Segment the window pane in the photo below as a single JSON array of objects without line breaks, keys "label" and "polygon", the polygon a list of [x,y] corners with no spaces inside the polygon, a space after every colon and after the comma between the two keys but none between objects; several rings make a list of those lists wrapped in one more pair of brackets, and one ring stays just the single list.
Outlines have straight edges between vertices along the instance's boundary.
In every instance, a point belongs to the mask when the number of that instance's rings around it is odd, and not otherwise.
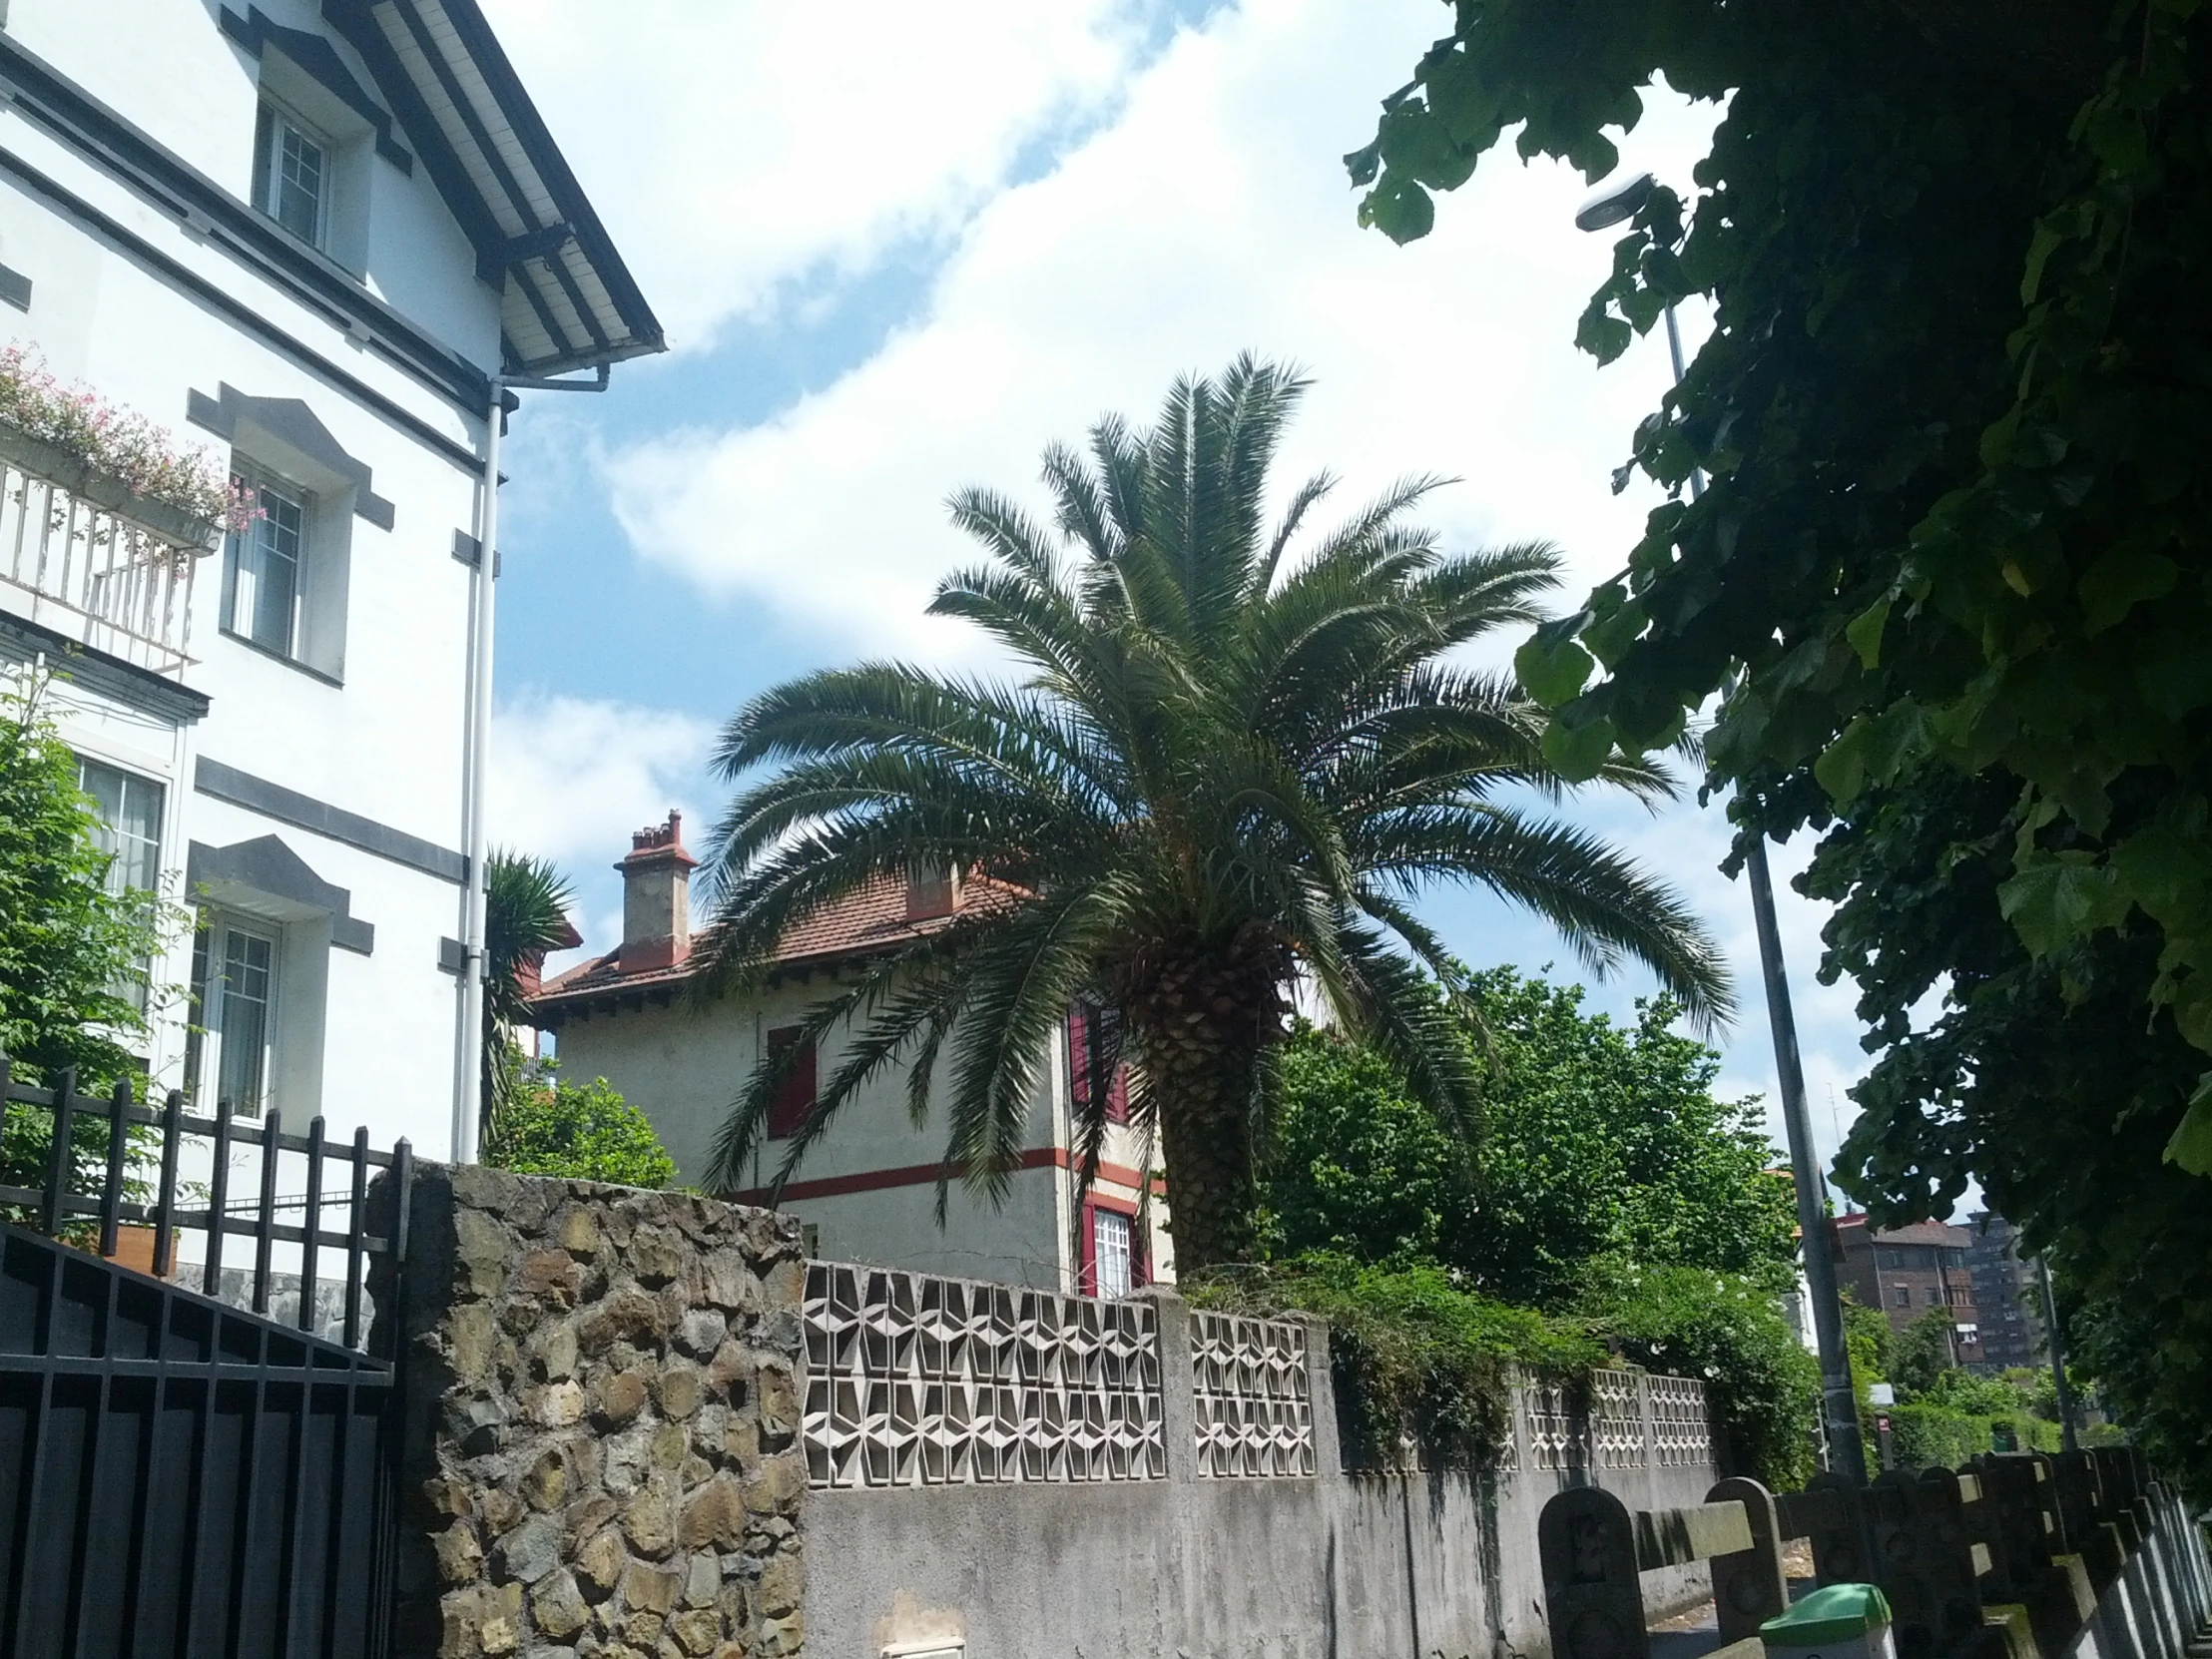
[{"label": "window pane", "polygon": [[262,515],[248,529],[231,536],[233,567],[229,629],[268,649],[290,656],[299,560],[303,554],[305,507],[301,499],[263,479],[249,479]]},{"label": "window pane", "polygon": [[221,992],[218,1101],[238,1113],[259,1116],[263,1109],[270,1026],[270,1003],[273,957],[272,940],[231,928],[224,934],[224,974]]},{"label": "window pane", "polygon": [[293,234],[309,244],[319,244],[326,173],[326,154],[322,146],[279,117],[275,176],[272,182],[274,217]]},{"label": "window pane", "polygon": [[1094,1256],[1097,1296],[1109,1300],[1128,1296],[1133,1289],[1132,1258],[1132,1218],[1118,1212],[1094,1210]]}]

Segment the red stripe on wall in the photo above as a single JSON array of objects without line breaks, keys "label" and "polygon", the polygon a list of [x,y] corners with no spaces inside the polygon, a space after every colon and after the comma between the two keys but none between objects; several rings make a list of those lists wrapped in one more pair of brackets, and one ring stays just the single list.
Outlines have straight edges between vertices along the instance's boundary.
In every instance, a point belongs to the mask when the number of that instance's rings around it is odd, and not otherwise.
[{"label": "red stripe on wall", "polygon": [[[869,1171],[791,1182],[784,1187],[783,1198],[786,1202],[845,1195],[935,1183],[942,1166],[930,1164]],[[1067,1149],[1055,1147],[1026,1150],[1019,1158],[1020,1169],[1071,1168],[1074,1162]],[[1136,1191],[1141,1188],[1141,1177],[1136,1169],[1102,1161],[1098,1170],[1099,1180]],[[767,1202],[771,1194],[768,1188],[755,1188],[724,1195],[730,1202],[758,1204]],[[1164,1183],[1155,1182],[1154,1191],[1165,1194]]]}]

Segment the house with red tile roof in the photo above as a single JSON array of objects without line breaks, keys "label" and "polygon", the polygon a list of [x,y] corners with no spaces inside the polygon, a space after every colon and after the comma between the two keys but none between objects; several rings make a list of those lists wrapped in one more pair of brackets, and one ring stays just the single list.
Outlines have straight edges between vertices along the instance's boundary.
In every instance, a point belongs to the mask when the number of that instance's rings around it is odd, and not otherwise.
[{"label": "house with red tile roof", "polygon": [[[691,928],[689,881],[697,861],[683,844],[680,814],[639,831],[618,867],[625,882],[624,933],[619,945],[546,981],[531,1005],[540,1027],[554,1034],[564,1075],[580,1081],[602,1076],[653,1123],[687,1184],[704,1184],[713,1144],[757,1063],[799,1038],[804,1013],[864,963],[942,927],[975,904],[1018,902],[1018,893],[987,878],[938,873],[882,878],[792,926],[763,988],[703,1002],[692,993],[707,933]],[[1032,1089],[1027,1145],[1005,1202],[997,1207],[954,1184],[942,1227],[934,1215],[945,1130],[940,1117],[918,1127],[909,1120],[907,1070],[889,1069],[848,1101],[783,1192],[780,1206],[803,1221],[811,1255],[1113,1297],[1173,1273],[1157,1172],[1146,1172],[1143,1139],[1125,1123],[1123,1078],[1108,1083],[1109,1138],[1096,1183],[1082,1191],[1070,1128],[1090,1085],[1097,1012],[1071,1008]],[[788,1141],[841,1056],[834,1038],[794,1066],[744,1186],[723,1196],[765,1203]],[[1148,1215],[1140,1201],[1148,1180],[1155,1192]]]}]

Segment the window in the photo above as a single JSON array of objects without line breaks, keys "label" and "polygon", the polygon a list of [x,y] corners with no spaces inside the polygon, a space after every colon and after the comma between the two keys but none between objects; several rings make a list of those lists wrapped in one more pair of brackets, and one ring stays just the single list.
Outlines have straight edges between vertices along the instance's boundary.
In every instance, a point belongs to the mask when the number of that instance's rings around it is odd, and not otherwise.
[{"label": "window", "polygon": [[[789,1139],[803,1126],[817,1099],[817,1052],[811,1044],[790,1063],[769,1112],[767,1139]],[[779,1065],[802,1038],[803,1027],[787,1027],[770,1030],[767,1035],[770,1063]]]},{"label": "window", "polygon": [[97,846],[110,857],[106,886],[111,893],[158,891],[163,786],[109,765],[79,757],[79,789],[93,799],[99,824],[94,833]]},{"label": "window", "polygon": [[1912,1304],[1912,1296],[1910,1286],[1898,1286],[1895,1291],[1895,1305],[1902,1308],[1909,1308]]},{"label": "window", "polygon": [[1098,1297],[1109,1300],[1125,1297],[1134,1289],[1133,1218],[1118,1212],[1099,1209],[1093,1211],[1095,1273]]},{"label": "window", "polygon": [[[1086,1110],[1110,1045],[1118,1046],[1118,1015],[1094,1004],[1078,1002],[1070,1007],[1067,1019],[1069,1049],[1071,1102],[1078,1115]],[[1127,1067],[1118,1060],[1105,1083],[1104,1117],[1111,1123],[1128,1122]]]},{"label": "window", "polygon": [[[93,800],[96,820],[94,842],[109,858],[105,886],[111,894],[158,892],[160,875],[160,842],[164,793],[162,785],[102,763],[78,757],[78,788]],[[142,960],[137,973],[115,990],[143,1012],[147,1008],[152,965],[151,956]]]},{"label": "window", "polygon": [[303,242],[320,249],[326,238],[332,177],[332,157],[330,144],[281,107],[266,102],[261,105],[257,123],[253,205]]},{"label": "window", "polygon": [[212,1091],[219,1108],[242,1115],[260,1116],[268,1103],[271,1057],[276,1033],[277,944],[274,935],[219,917],[201,929],[195,939],[193,977],[201,999],[197,1027],[188,1041],[187,1072],[197,1101]]},{"label": "window", "polygon": [[287,659],[295,655],[302,565],[305,558],[310,499],[294,487],[267,477],[241,471],[235,478],[254,490],[259,516],[246,529],[230,534],[224,601],[224,626],[230,633]]}]

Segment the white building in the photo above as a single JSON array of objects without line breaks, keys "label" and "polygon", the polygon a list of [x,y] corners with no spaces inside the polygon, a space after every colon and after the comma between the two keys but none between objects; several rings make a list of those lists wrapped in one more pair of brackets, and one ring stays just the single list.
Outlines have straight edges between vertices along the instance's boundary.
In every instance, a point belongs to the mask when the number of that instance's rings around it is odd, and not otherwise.
[{"label": "white building", "polygon": [[[995,1207],[954,1183],[941,1229],[934,1214],[946,1131],[941,1116],[918,1128],[909,1118],[907,1066],[889,1068],[848,1100],[780,1197],[807,1229],[809,1255],[1115,1297],[1153,1279],[1173,1279],[1165,1202],[1140,1135],[1121,1120],[1122,1079],[1106,1082],[1108,1131],[1095,1183],[1082,1189],[1072,1125],[1075,1106],[1091,1082],[1091,1019],[1075,1008],[1041,1069],[1031,1096],[1027,1142],[1004,1205]],[[859,964],[944,925],[981,890],[960,880],[884,879],[799,923],[782,940],[772,981],[762,990],[695,1007],[688,879],[695,861],[682,842],[679,817],[638,832],[618,867],[625,879],[624,940],[547,982],[533,1005],[540,1025],[556,1033],[563,1077],[577,1083],[603,1077],[648,1117],[677,1164],[679,1183],[704,1184],[717,1135],[762,1056],[798,1038],[802,1017]],[[725,1196],[765,1203],[789,1138],[842,1052],[835,1040],[796,1062],[745,1185]],[[938,1085],[952,1063],[949,1047],[938,1059]],[[1155,1202],[1139,1202],[1149,1181]]]},{"label": "white building", "polygon": [[156,982],[200,984],[204,1035],[164,1019],[146,1056],[157,1081],[252,1112],[276,1107],[295,1132],[313,1115],[447,1157],[462,1036],[459,960],[467,869],[471,649],[493,376],[525,384],[661,348],[661,331],[472,0],[0,0],[0,336],[36,349],[55,374],[217,450],[259,493],[263,520],[212,548],[177,551],[177,518],[110,492],[0,428],[0,659],[54,668],[64,727],[132,870],[207,908],[208,926],[155,966]]}]

